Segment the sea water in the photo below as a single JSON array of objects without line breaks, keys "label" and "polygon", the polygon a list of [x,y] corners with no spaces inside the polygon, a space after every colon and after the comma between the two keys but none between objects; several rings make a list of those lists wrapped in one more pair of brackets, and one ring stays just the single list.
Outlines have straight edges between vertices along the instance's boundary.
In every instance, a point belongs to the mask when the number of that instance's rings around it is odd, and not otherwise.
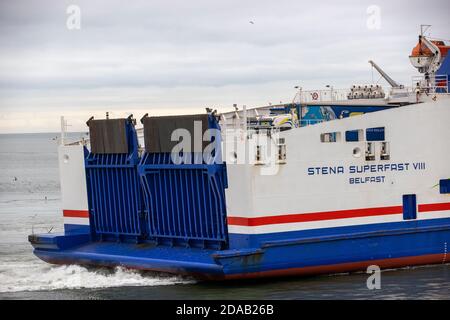
[{"label": "sea water", "polygon": [[[121,268],[112,269],[88,268],[73,265],[67,266],[54,266],[41,261],[32,254],[32,247],[26,239],[30,233],[61,232],[63,223],[61,211],[61,202],[58,177],[57,154],[57,134],[26,134],[0,135],[0,299],[446,299],[450,299],[450,265],[429,266],[382,271],[380,290],[368,290],[366,283],[368,275],[364,273],[333,275],[306,278],[264,279],[255,281],[223,282],[199,282],[189,278],[157,273],[125,270]],[[79,138],[82,134],[72,134],[70,138]]]}]

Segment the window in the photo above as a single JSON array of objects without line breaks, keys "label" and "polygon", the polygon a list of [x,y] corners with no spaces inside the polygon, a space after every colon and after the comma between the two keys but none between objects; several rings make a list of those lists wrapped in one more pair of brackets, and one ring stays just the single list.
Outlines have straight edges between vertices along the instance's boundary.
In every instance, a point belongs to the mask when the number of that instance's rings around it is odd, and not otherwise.
[{"label": "window", "polygon": [[329,143],[336,142],[340,141],[341,137],[341,133],[339,132],[334,132],[330,133],[322,133],[320,137],[321,141],[321,142],[325,143]]},{"label": "window", "polygon": [[389,142],[383,141],[382,143],[381,141],[380,159],[383,160],[390,160],[390,153],[389,146]]},{"label": "window", "polygon": [[345,132],[345,138],[346,142],[355,142],[363,140],[363,130],[350,130]]},{"label": "window", "polygon": [[376,127],[374,128],[370,128],[366,129],[366,140],[369,141],[384,141],[385,139],[385,128],[383,127]]},{"label": "window", "polygon": [[365,154],[366,158],[366,161],[374,161],[375,159],[375,146],[373,142],[367,142],[366,145],[366,150]]}]

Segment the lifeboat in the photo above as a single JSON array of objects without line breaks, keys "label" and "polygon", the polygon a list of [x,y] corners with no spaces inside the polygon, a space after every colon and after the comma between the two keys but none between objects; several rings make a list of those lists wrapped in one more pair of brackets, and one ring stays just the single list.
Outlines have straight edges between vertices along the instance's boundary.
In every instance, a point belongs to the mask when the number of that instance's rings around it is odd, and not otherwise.
[{"label": "lifeboat", "polygon": [[[419,40],[417,44],[413,49],[411,54],[409,58],[413,66],[420,70],[418,71],[423,70],[429,66],[433,61],[434,55],[430,48],[428,48],[424,42]],[[446,46],[444,42],[439,40],[430,40],[430,42],[438,48],[440,52],[441,56],[441,62],[447,56],[449,49],[450,51],[450,46]]]}]

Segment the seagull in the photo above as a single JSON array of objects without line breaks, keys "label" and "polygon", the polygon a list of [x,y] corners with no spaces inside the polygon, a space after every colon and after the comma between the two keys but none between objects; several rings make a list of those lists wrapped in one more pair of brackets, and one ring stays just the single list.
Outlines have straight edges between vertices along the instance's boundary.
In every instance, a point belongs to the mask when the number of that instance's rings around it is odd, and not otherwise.
[{"label": "seagull", "polygon": [[254,22],[253,21],[249,21],[250,24],[254,24]]}]

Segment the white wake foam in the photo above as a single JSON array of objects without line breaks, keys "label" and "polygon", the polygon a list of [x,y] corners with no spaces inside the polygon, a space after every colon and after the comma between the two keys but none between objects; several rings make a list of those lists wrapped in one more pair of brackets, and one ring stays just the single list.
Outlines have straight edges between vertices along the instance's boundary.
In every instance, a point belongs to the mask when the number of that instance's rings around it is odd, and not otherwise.
[{"label": "white wake foam", "polygon": [[68,289],[91,288],[119,287],[124,286],[157,286],[192,283],[193,280],[175,276],[169,276],[151,273],[146,273],[120,268],[113,270],[100,269],[94,270],[89,270],[83,267],[74,265],[64,266],[55,266],[39,263],[33,266],[29,265],[28,267],[22,264],[3,266],[0,269],[0,292],[9,292],[30,291],[49,290]]}]

